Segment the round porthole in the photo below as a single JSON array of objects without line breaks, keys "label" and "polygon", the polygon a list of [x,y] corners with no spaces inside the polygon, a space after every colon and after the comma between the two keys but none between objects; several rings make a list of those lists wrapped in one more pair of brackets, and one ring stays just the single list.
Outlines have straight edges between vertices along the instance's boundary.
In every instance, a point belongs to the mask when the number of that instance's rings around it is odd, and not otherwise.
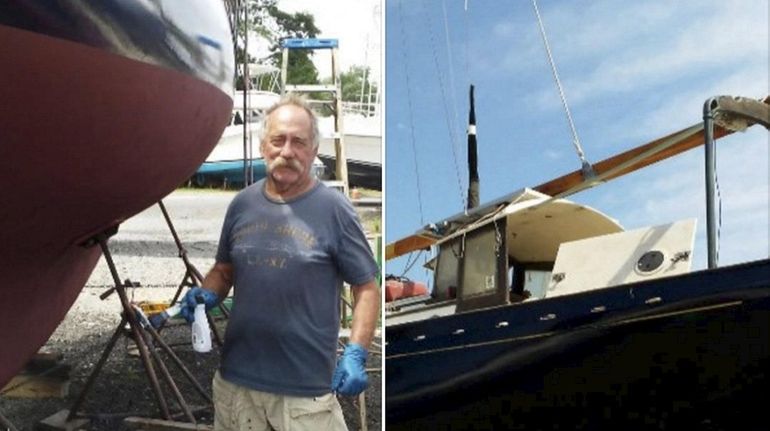
[{"label": "round porthole", "polygon": [[660,251],[656,250],[652,250],[645,253],[641,256],[637,262],[636,267],[637,272],[644,275],[652,273],[660,269],[665,259],[664,254]]}]

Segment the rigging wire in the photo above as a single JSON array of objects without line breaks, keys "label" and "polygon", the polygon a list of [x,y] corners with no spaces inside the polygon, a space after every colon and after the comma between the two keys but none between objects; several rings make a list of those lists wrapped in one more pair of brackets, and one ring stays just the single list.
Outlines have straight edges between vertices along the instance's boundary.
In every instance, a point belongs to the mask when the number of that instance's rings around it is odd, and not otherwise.
[{"label": "rigging wire", "polygon": [[[403,63],[406,85],[410,136],[416,181],[418,206],[421,226],[425,224],[422,203],[420,172],[417,158],[416,141],[414,129],[414,120],[411,90],[408,67],[407,44],[405,31],[401,31],[401,34]],[[401,275],[403,277],[414,265],[422,253],[417,254],[412,262],[412,252],[407,259],[407,263]],[[403,30],[404,24],[402,5],[399,1],[398,5],[399,19]]]},{"label": "rigging wire", "polygon": [[[454,65],[450,43],[448,21],[445,0],[442,0],[441,4],[442,6],[445,42],[448,60],[448,71],[450,90],[451,104],[454,116],[454,126],[460,124],[458,112],[458,106],[455,95],[456,91],[454,76]],[[457,145],[456,151],[460,154],[459,145],[459,140],[452,143]]]},{"label": "rigging wire", "polygon": [[455,149],[458,141],[456,130],[452,127],[450,115],[448,111],[447,104],[446,90],[439,63],[437,53],[435,37],[432,24],[431,15],[426,13],[428,20],[427,26],[429,30],[429,36],[433,58],[439,82],[439,86],[441,93],[446,122],[450,135],[451,146],[457,182],[458,190],[463,211],[467,211],[466,198],[463,192],[462,181],[460,177],[460,171],[458,163],[457,152]]},{"label": "rigging wire", "polygon": [[464,10],[463,17],[463,28],[464,32],[463,36],[464,46],[464,68],[465,76],[467,79],[466,84],[469,85],[470,83],[469,56],[469,31],[468,8],[468,0],[465,0]]},{"label": "rigging wire", "polygon": [[424,250],[420,250],[416,255],[412,252],[407,259],[407,263],[405,266],[405,268],[400,276],[403,277],[407,274],[406,273],[410,271],[414,265],[424,253]]},{"label": "rigging wire", "polygon": [[243,164],[244,188],[249,186],[252,182],[251,167],[251,154],[252,145],[251,136],[249,128],[250,84],[248,61],[248,25],[249,21],[248,8],[246,4],[243,9],[244,18],[243,49],[244,51],[242,65],[243,66],[242,75],[244,89],[243,90]]},{"label": "rigging wire", "polygon": [[[411,91],[408,67],[408,62],[406,36],[405,31],[401,31],[403,63],[406,85],[407,94],[408,112],[410,136],[410,142],[412,147],[412,151],[417,187],[417,195],[421,226],[425,224],[422,204],[421,189],[420,170],[418,164],[416,152],[416,141],[414,131],[413,111]],[[399,1],[398,6],[399,18],[403,30],[403,13],[401,3]]]},{"label": "rigging wire", "polygon": [[550,48],[547,38],[544,26],[537,4],[537,0],[532,0],[532,2],[536,16],[540,32],[551,68],[552,74],[554,78],[561,100],[568,121],[572,136],[574,145],[581,162],[584,167],[590,167],[590,163],[586,159],[581,145],[578,136],[568,105],[558,74],[557,70]]}]

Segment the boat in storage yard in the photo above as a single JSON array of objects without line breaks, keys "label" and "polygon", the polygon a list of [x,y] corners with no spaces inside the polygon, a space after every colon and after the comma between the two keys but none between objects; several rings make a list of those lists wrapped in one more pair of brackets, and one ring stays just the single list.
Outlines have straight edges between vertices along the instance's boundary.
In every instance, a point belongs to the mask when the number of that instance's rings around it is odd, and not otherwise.
[{"label": "boat in storage yard", "polygon": [[[259,140],[261,125],[265,112],[280,100],[278,77],[280,70],[273,66],[253,63],[248,66],[249,75],[254,82],[254,87],[245,94],[242,90],[235,91],[233,111],[229,122],[217,144],[192,178],[192,182],[198,186],[215,185],[237,185],[242,187],[245,181],[244,160],[247,160],[246,172],[252,172],[249,184],[258,181],[266,175],[266,167],[259,148]],[[269,90],[256,90],[262,88],[263,83]]]},{"label": "boat in storage yard", "polygon": [[130,2],[112,0],[95,2],[34,2],[10,0],[0,3],[0,61],[1,67],[0,164],[5,192],[0,217],[0,339],[5,347],[0,350],[0,386],[9,380],[49,337],[68,311],[101,255],[100,248],[82,245],[92,236],[113,227],[161,199],[190,176],[211,151],[228,122],[232,108],[233,49],[227,16],[221,0]]},{"label": "boat in storage yard", "polygon": [[[251,182],[257,181],[266,175],[266,169],[259,147],[260,132],[265,112],[280,99],[279,69],[271,65],[251,63],[248,71],[254,83],[246,95],[245,105],[249,109],[244,109],[244,93],[240,90],[235,92],[232,116],[218,143],[191,179],[193,183],[200,186],[211,185],[229,185],[241,186],[244,182],[244,159],[249,161],[252,174]],[[382,176],[380,118],[377,104],[342,102],[345,146],[347,150],[348,180],[351,186],[381,190]],[[334,139],[334,117],[319,117],[320,138],[318,158],[314,163],[313,168],[319,178],[327,178],[336,171]]]},{"label": "boat in storage yard", "polygon": [[[455,426],[461,429],[519,429],[532,418],[543,428],[559,423],[583,429],[606,419],[641,423],[651,411],[665,420],[700,407],[719,415],[719,408],[748,410],[745,421],[766,420],[762,407],[770,382],[770,258],[719,268],[715,259],[713,181],[707,181],[708,269],[691,271],[695,224],[693,219],[626,231],[613,219],[593,209],[567,200],[566,196],[706,142],[707,166],[713,163],[714,136],[728,135],[730,126],[770,125],[770,97],[761,101],[719,96],[708,100],[704,108],[705,122],[593,165],[593,175],[577,171],[531,189],[524,189],[421,229],[413,235],[388,245],[388,259],[419,249],[433,247],[433,291],[428,295],[405,298],[386,304],[386,400],[388,429]],[[714,118],[724,120],[718,128],[713,126]]]},{"label": "boat in storage yard", "polygon": [[[379,108],[375,106],[371,109],[361,109],[360,104],[348,102],[342,102],[344,138],[348,168],[348,180],[351,186],[378,190],[382,190],[382,135],[380,130],[381,116],[371,113]],[[321,135],[318,157],[326,167],[326,172],[336,172],[336,159],[334,145],[334,130],[332,117],[324,117],[319,120],[319,127]]]}]

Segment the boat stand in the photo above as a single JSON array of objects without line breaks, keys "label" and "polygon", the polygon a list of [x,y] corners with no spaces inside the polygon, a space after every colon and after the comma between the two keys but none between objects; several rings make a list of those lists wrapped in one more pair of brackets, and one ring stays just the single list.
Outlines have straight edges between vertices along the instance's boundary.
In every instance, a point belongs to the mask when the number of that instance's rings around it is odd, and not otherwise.
[{"label": "boat stand", "polygon": [[154,346],[156,344],[168,355],[197,391],[209,404],[213,404],[210,397],[174,352],[162,339],[159,334],[149,323],[141,310],[129,302],[125,289],[126,285],[121,282],[107,244],[108,237],[117,232],[117,226],[110,231],[101,233],[89,240],[86,246],[100,245],[116,286],[106,293],[117,292],[122,306],[121,320],[113,334],[85,385],[69,412],[66,419],[68,422],[76,418],[89,390],[95,381],[121,335],[126,335],[131,337],[137,345],[140,357],[156,399],[160,411],[163,419],[172,419],[172,415],[160,385],[153,361],[156,365],[166,384],[171,390],[184,416],[190,423],[197,423],[189,407],[174,381],[168,369]]},{"label": "boat stand", "polygon": [[17,431],[17,428],[6,418],[0,413],[0,427],[9,431]]},{"label": "boat stand", "polygon": [[[172,221],[165,206],[161,199],[158,204],[171,233],[178,251],[178,255],[182,260],[185,266],[185,273],[170,303],[171,306],[176,303],[185,287],[189,288],[195,286],[200,286],[203,281],[203,276],[200,272],[189,260],[187,252],[180,239],[175,229]],[[222,339],[210,313],[207,310],[206,315],[216,343],[221,348],[223,344]],[[229,318],[229,309],[221,302],[218,307],[225,318]],[[163,325],[159,330],[163,329]]]}]

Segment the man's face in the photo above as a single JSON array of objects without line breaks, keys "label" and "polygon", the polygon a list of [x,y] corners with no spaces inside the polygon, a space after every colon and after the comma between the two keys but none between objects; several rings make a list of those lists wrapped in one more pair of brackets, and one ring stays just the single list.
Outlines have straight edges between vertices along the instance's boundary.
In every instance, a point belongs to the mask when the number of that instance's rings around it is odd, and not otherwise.
[{"label": "man's face", "polygon": [[291,105],[285,105],[272,112],[268,124],[268,129],[260,146],[261,152],[267,166],[268,175],[279,189],[283,191],[291,191],[295,188],[300,189],[308,183],[311,178],[311,166],[316,156],[317,148],[313,147],[311,119],[302,108]]}]

